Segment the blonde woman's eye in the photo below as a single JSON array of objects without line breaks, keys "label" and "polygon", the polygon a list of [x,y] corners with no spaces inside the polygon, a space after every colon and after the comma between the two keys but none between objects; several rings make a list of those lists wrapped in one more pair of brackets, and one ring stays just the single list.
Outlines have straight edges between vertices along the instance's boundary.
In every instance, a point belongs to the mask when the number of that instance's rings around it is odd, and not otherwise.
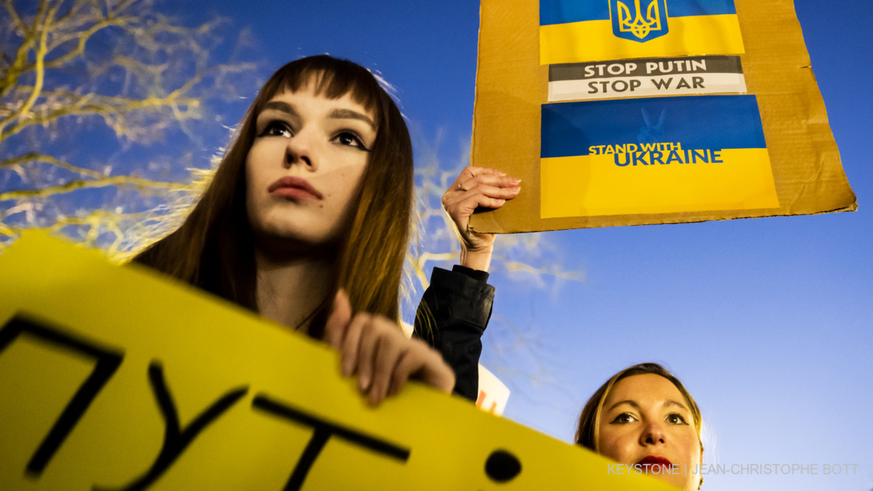
[{"label": "blonde woman's eye", "polygon": [[637,421],[635,417],[627,413],[622,413],[615,418],[610,424],[625,424]]},{"label": "blonde woman's eye", "polygon": [[273,120],[268,123],[261,132],[259,136],[280,136],[288,138],[292,137],[293,133],[291,129],[288,124],[282,121],[277,120]]},{"label": "blonde woman's eye", "polygon": [[680,415],[675,413],[672,414],[671,414],[667,417],[667,421],[670,423],[680,425],[687,425],[687,421]]},{"label": "blonde woman's eye", "polygon": [[341,132],[334,138],[336,142],[341,145],[353,147],[365,151],[369,151],[369,149],[364,145],[362,141],[358,136],[353,133],[349,132]]}]

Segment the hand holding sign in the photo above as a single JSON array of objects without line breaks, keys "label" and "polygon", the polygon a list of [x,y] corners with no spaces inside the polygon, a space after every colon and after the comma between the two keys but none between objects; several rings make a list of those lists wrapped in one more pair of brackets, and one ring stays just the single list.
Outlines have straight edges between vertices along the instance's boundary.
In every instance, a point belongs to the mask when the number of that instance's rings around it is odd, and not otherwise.
[{"label": "hand holding sign", "polygon": [[383,316],[364,313],[353,315],[348,295],[341,289],[336,295],[331,313],[325,328],[325,341],[341,353],[341,369],[344,376],[358,375],[358,387],[361,392],[368,395],[368,402],[373,406],[379,405],[386,396],[398,394],[408,379],[412,376],[443,392],[450,393],[455,383],[454,373],[437,352],[418,339],[407,339],[399,327]]},{"label": "hand holding sign", "polygon": [[461,248],[460,265],[476,270],[487,271],[490,263],[494,240],[494,234],[479,234],[471,232],[468,227],[470,218],[478,207],[496,209],[503,206],[507,200],[517,197],[520,192],[520,179],[513,178],[498,170],[467,166],[444,194],[442,200],[443,206],[455,224]]}]

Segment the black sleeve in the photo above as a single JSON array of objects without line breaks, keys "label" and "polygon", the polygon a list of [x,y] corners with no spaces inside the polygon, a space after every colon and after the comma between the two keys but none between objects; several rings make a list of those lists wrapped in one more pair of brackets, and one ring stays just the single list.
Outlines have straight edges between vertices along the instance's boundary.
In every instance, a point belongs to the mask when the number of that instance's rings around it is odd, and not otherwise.
[{"label": "black sleeve", "polygon": [[430,287],[426,290],[418,309],[415,321],[415,336],[424,340],[441,353],[444,359],[454,370],[456,377],[455,393],[474,401],[478,398],[478,363],[482,348],[481,337],[490,319],[495,290],[493,286],[487,284],[489,273],[455,265],[452,272],[439,268],[434,268],[431,279]]}]

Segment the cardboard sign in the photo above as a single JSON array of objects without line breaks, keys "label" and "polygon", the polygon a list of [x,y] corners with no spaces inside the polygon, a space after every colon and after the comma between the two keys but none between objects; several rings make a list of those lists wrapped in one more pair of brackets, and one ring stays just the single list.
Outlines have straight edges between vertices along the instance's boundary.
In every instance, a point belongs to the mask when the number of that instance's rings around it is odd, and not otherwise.
[{"label": "cardboard sign", "polygon": [[372,410],[355,390],[355,380],[340,377],[338,357],[330,348],[218,299],[135,266],[112,266],[95,251],[85,251],[34,232],[25,234],[0,259],[0,490],[332,490],[336,489],[497,490],[532,489],[665,490],[676,489],[649,477],[610,472],[616,464],[584,449],[568,445],[477,409],[468,401],[410,382],[400,394]]},{"label": "cardboard sign", "polygon": [[472,158],[473,166],[494,167],[523,180],[521,194],[497,211],[473,215],[469,227],[477,233],[505,233],[627,225],[670,223],[856,210],[855,197],[845,176],[791,1],[769,0],[482,0]]}]

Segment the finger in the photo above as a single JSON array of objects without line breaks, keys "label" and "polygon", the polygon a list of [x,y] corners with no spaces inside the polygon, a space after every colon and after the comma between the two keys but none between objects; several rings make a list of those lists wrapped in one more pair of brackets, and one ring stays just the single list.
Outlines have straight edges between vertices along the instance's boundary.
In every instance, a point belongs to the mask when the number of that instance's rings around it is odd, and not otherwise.
[{"label": "finger", "polygon": [[[359,314],[352,322],[357,321],[361,322],[361,334],[358,349],[357,359],[358,387],[361,393],[367,393],[371,387],[373,372],[373,360],[379,339],[372,326],[373,317],[365,314]],[[362,318],[358,321],[358,316]]]},{"label": "finger", "polygon": [[462,225],[473,213],[478,206],[495,209],[502,207],[506,200],[513,199],[520,195],[521,188],[517,187],[508,189],[490,186],[481,185],[473,188],[467,192],[460,194],[451,195],[444,196],[443,203],[444,208],[458,225]]},{"label": "finger", "polygon": [[415,376],[427,384],[449,394],[453,390],[455,383],[455,376],[453,371],[445,362],[440,355],[419,340],[414,340],[414,345],[404,352],[395,369],[388,395],[397,395],[411,376]]},{"label": "finger", "polygon": [[469,189],[465,195],[467,196],[471,194],[481,194],[487,197],[499,199],[511,199],[515,197],[519,194],[521,187],[517,186],[506,188],[479,183]]},{"label": "finger", "polygon": [[341,353],[341,372],[343,376],[350,376],[355,373],[358,362],[359,346],[362,333],[368,321],[368,315],[358,315],[348,326],[345,333],[345,337],[342,343],[340,351]]},{"label": "finger", "polygon": [[470,190],[479,185],[485,185],[497,187],[508,188],[518,187],[522,180],[506,176],[492,175],[488,174],[486,175],[478,175],[475,177],[460,181],[460,187],[466,190]]},{"label": "finger", "polygon": [[324,339],[327,344],[340,351],[346,329],[351,318],[352,311],[348,295],[344,290],[340,289],[335,296],[330,315],[327,320],[324,332]]},{"label": "finger", "polygon": [[390,387],[388,392],[388,396],[395,396],[401,391],[411,374],[419,370],[423,364],[423,360],[418,350],[413,348],[405,351],[396,366],[392,375]]},{"label": "finger", "polygon": [[380,404],[387,394],[391,383],[391,378],[397,363],[404,351],[404,346],[409,344],[409,340],[406,340],[393,324],[389,327],[382,326],[375,355],[373,379],[369,393],[369,403],[373,406]]},{"label": "finger", "polygon": [[495,169],[480,167],[467,166],[462,171],[449,188],[446,193],[453,191],[462,191],[467,190],[463,183],[464,183],[479,176],[506,176],[506,174]]},{"label": "finger", "polygon": [[471,165],[466,167],[465,167],[461,173],[461,176],[469,177],[473,177],[481,175],[489,175],[506,176],[506,173],[499,170],[493,168],[473,166]]},{"label": "finger", "polygon": [[450,202],[446,208],[446,211],[459,226],[465,225],[469,218],[475,211],[479,207],[490,208],[494,209],[502,207],[506,201],[505,199],[488,197],[480,193],[470,193],[470,194],[459,198],[458,200]]},{"label": "finger", "polygon": [[424,345],[427,350],[427,355],[424,363],[421,368],[412,375],[426,384],[445,393],[451,393],[455,387],[456,377],[452,369],[437,352]]}]

